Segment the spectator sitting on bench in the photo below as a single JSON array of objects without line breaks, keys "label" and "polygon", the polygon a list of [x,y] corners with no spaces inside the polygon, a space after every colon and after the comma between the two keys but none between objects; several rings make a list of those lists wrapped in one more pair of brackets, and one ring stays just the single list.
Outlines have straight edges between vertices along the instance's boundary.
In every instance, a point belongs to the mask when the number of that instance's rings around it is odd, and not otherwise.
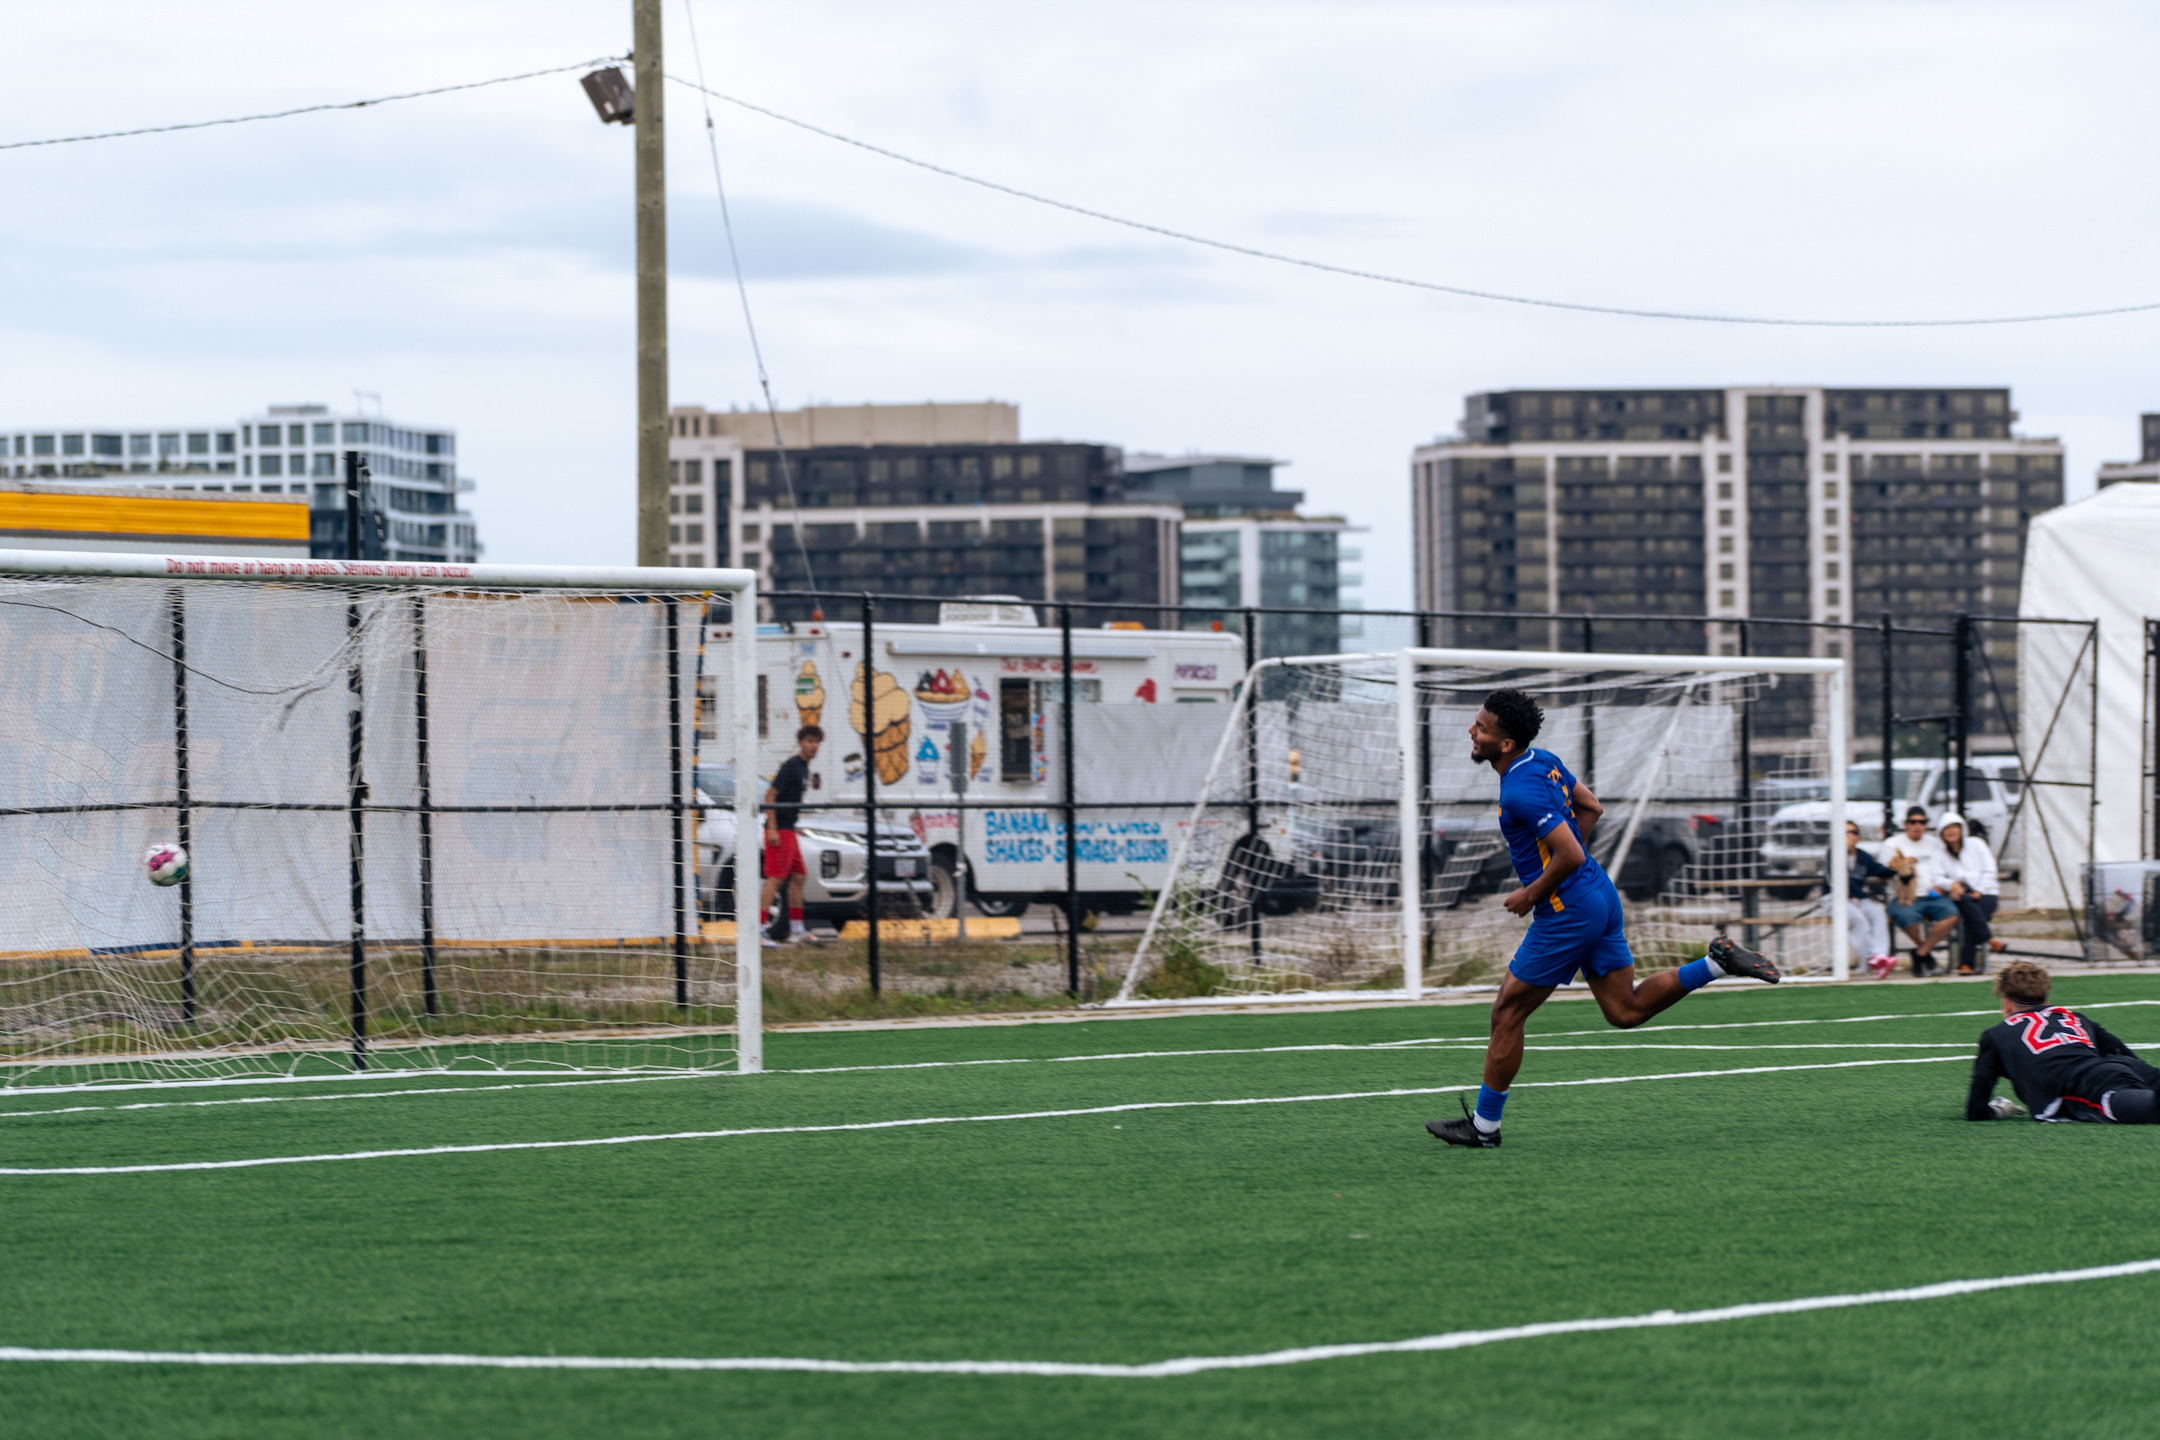
[{"label": "spectator sitting on bench", "polygon": [[1926,976],[1935,970],[1933,951],[1956,925],[1960,912],[1945,892],[1954,878],[1937,874],[1946,853],[1941,840],[1930,831],[1926,808],[1914,804],[1907,810],[1902,834],[1891,838],[1884,848],[1883,862],[1899,877],[1899,884],[1888,905],[1890,922],[1912,938],[1913,975]]},{"label": "spectator sitting on bench", "polygon": [[1999,903],[1999,883],[1996,860],[1986,841],[1977,835],[1967,835],[1968,827],[1962,816],[1953,811],[1944,813],[1935,824],[1944,852],[1940,860],[1940,877],[1950,879],[1947,893],[1963,921],[1958,966],[1960,974],[1985,973],[1986,965],[1978,953],[1983,942],[1991,952],[2006,949],[2005,943],[1992,935],[1991,922]]},{"label": "spectator sitting on bench", "polygon": [[1889,925],[1883,904],[1871,896],[1870,886],[1876,882],[1894,883],[1897,875],[1860,845],[1860,828],[1856,822],[1846,822],[1848,904],[1847,908],[1849,940],[1853,955],[1863,957],[1868,970],[1878,979],[1886,978],[1894,968]]}]

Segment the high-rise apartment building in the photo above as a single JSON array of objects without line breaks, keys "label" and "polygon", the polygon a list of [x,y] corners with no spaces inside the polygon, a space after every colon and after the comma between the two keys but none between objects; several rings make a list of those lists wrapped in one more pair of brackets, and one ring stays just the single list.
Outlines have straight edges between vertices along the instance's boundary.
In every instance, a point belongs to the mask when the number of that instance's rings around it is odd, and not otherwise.
[{"label": "high-rise apartment building", "polygon": [[[1865,388],[1745,386],[1722,389],[1522,390],[1470,395],[1460,436],[1417,448],[1412,459],[1418,606],[1437,611],[1497,611],[1511,618],[1452,622],[1459,642],[1517,647],[1574,646],[1577,635],[1547,617],[1588,613],[1658,617],[1641,623],[1599,622],[1600,649],[1736,649],[1742,639],[1753,654],[1839,653],[1836,633],[1774,621],[1869,622],[1883,612],[1910,623],[1940,624],[1948,615],[2015,616],[2027,519],[2063,499],[2063,448],[2058,440],[2018,437],[2008,388]],[[1901,710],[1946,706],[1952,661],[1917,651],[1897,682]],[[2014,698],[2015,639],[2004,626],[1986,641],[2002,694]],[[1707,638],[1684,617],[1710,617]],[[1874,683],[1868,667],[1857,669],[1860,690]]]},{"label": "high-rise apartment building", "polygon": [[1304,492],[1274,488],[1274,469],[1288,462],[1268,458],[1219,454],[1194,454],[1171,456],[1138,452],[1126,454],[1124,464],[1128,497],[1137,500],[1154,500],[1178,505],[1188,520],[1265,515],[1292,516],[1305,499]]},{"label": "high-rise apartment building", "polygon": [[[1344,535],[1361,532],[1339,516],[1305,517],[1296,513],[1304,492],[1274,488],[1274,469],[1287,462],[1259,457],[1213,454],[1166,456],[1134,453],[1124,458],[1128,495],[1178,504],[1184,516],[1179,555],[1179,586],[1185,605],[1222,608],[1185,611],[1181,623],[1187,629],[1238,628],[1243,608],[1354,610],[1361,575],[1341,568],[1362,558],[1358,550],[1342,545]],[[1356,618],[1325,614],[1280,614],[1263,617],[1255,650],[1261,656],[1334,653],[1360,628]]]},{"label": "high-rise apartment building", "polygon": [[1018,440],[1017,406],[985,404],[819,407],[780,413],[782,446],[772,444],[774,418],[764,413],[675,407],[671,448],[670,553],[674,565],[733,564],[757,570],[765,588],[896,593],[935,598],[998,592],[1034,601],[1092,601],[1132,607],[1130,619],[1158,620],[1151,608],[1177,602],[1177,508],[1127,496],[1121,451],[1095,443]]},{"label": "high-rise apartment building", "polygon": [[345,554],[342,453],[354,449],[366,457],[374,484],[373,504],[382,516],[382,535],[369,537],[369,553],[397,560],[475,563],[483,552],[474,515],[459,508],[457,497],[475,486],[457,474],[455,429],[404,423],[383,416],[333,410],[327,405],[274,405],[230,423],[206,425],[33,427],[0,431],[0,473],[19,479],[65,478],[77,484],[236,494],[310,497],[310,545],[318,558]]},{"label": "high-rise apartment building", "polygon": [[[1220,611],[1186,610],[1181,623],[1186,629],[1237,628],[1241,607],[1263,607],[1292,611],[1353,611],[1358,607],[1344,593],[1362,582],[1362,576],[1342,567],[1361,558],[1361,551],[1341,544],[1342,536],[1360,531],[1338,517],[1261,517],[1185,520],[1180,549],[1180,582],[1186,606],[1221,606]],[[1332,613],[1287,613],[1260,616],[1256,653],[1262,657],[1337,653],[1360,630],[1357,616]]]},{"label": "high-rise apartment building", "polygon": [[2098,469],[2097,482],[2099,489],[2127,481],[2160,481],[2160,414],[2147,413],[2140,417],[2141,443],[2140,460],[2133,462],[2103,462]]}]

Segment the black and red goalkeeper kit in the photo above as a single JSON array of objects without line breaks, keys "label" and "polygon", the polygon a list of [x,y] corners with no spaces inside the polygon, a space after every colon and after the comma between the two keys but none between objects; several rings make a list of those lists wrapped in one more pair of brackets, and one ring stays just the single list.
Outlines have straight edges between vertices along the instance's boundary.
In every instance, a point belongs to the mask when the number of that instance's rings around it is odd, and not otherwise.
[{"label": "black and red goalkeeper kit", "polygon": [[1988,1103],[1997,1079],[2008,1076],[2020,1100],[2037,1120],[2086,1120],[2152,1124],[2160,1119],[2160,1070],[2138,1058],[2125,1043],[2083,1014],[2057,1005],[2022,1010],[1982,1033],[1966,1109],[1967,1120],[1993,1119]]}]

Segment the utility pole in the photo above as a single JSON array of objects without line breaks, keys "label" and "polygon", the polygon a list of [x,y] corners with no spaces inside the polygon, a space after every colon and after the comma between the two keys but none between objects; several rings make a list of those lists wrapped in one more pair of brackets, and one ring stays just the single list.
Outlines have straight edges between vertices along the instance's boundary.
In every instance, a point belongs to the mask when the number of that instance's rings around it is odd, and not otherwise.
[{"label": "utility pole", "polygon": [[637,563],[641,566],[668,565],[667,523],[669,426],[664,108],[664,87],[661,0],[631,0],[633,8],[637,327],[638,501]]}]

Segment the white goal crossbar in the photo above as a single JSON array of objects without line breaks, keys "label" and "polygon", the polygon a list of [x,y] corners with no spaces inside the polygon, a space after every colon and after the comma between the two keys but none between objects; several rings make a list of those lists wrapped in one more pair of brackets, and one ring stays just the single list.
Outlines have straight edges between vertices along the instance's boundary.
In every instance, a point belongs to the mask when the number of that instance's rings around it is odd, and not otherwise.
[{"label": "white goal crossbar", "polygon": [[0,577],[66,578],[236,582],[332,587],[345,590],[419,588],[456,592],[538,590],[729,595],[735,619],[729,684],[739,699],[725,708],[732,722],[731,753],[738,771],[733,806],[738,837],[734,870],[737,1066],[745,1074],[762,1070],[762,1001],[760,940],[756,923],[760,850],[756,842],[760,793],[752,773],[756,752],[757,707],[739,698],[756,694],[756,574],[747,569],[509,565],[63,552],[0,549]]},{"label": "white goal crossbar", "polygon": [[[1847,929],[1847,862],[1842,839],[1845,816],[1848,736],[1846,662],[1836,657],[1754,657],[1426,648],[1393,651],[1271,658],[1258,662],[1246,676],[1212,760],[1202,795],[1176,840],[1167,882],[1157,896],[1140,944],[1111,1005],[1164,1003],[1139,999],[1137,991],[1169,913],[1178,902],[1179,877],[1187,874],[1211,808],[1227,808],[1214,796],[1239,737],[1255,735],[1255,706],[1270,672],[1329,666],[1357,670],[1368,680],[1386,674],[1395,695],[1394,761],[1400,778],[1394,821],[1399,838],[1421,835],[1428,798],[1422,794],[1417,758],[1420,739],[1419,672],[1440,667],[1511,672],[1548,670],[1646,675],[1700,675],[1705,685],[1754,677],[1819,677],[1825,684],[1821,714],[1831,841],[1824,861],[1831,977],[1849,979],[1851,955]],[[1399,990],[1304,990],[1237,997],[1250,1000],[1417,998],[1426,992],[1423,959],[1427,920],[1422,903],[1421,845],[1397,841],[1399,923],[1393,943],[1400,948],[1403,983]],[[1637,801],[1613,868],[1618,871],[1642,818],[1645,805]],[[1666,728],[1647,784],[1653,788],[1674,734]]]}]

